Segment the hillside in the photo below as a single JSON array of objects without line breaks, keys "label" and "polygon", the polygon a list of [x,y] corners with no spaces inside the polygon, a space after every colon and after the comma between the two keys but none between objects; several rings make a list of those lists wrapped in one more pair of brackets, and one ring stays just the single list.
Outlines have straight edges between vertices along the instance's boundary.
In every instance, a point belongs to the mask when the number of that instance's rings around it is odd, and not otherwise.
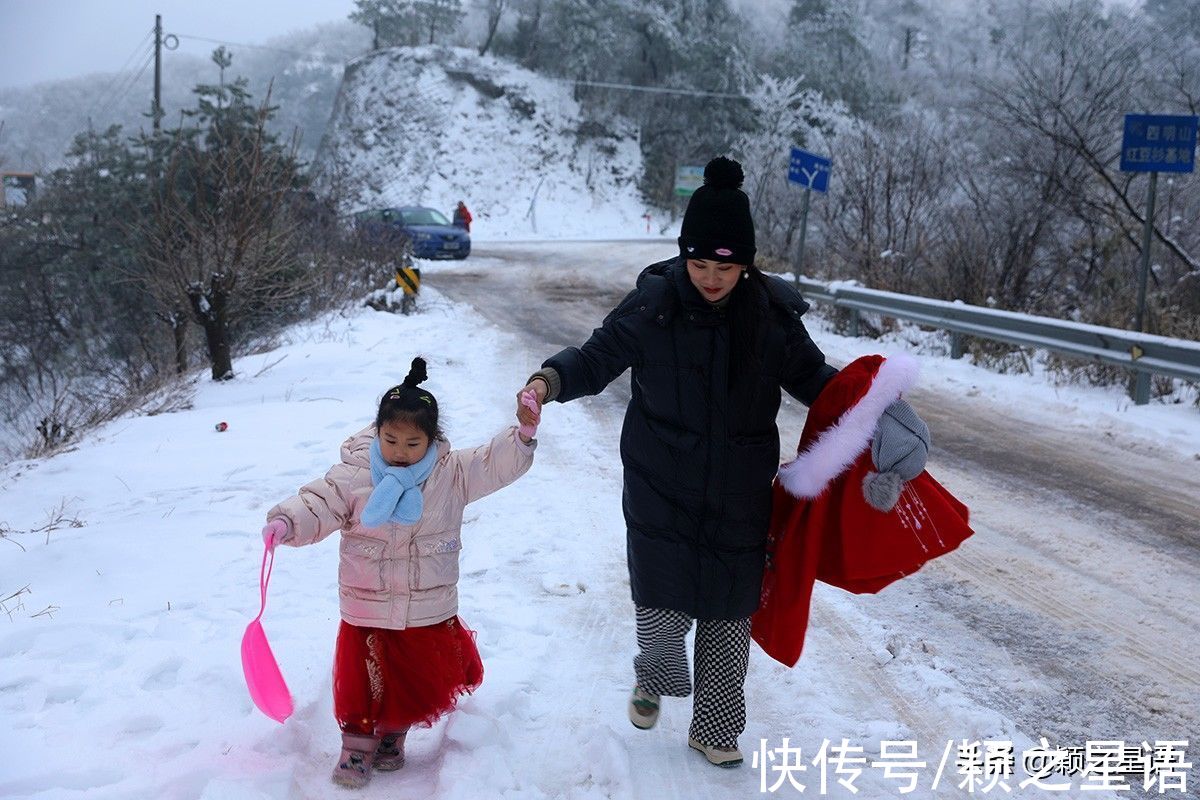
[{"label": "hillside", "polygon": [[348,212],[384,205],[422,204],[447,212],[460,199],[465,201],[477,220],[471,232],[481,238],[560,236],[592,238],[646,234],[647,226],[636,182],[643,166],[635,126],[618,119],[588,119],[572,97],[569,84],[549,79],[494,57],[480,57],[467,48],[403,47],[374,52],[348,63],[327,133],[314,164],[324,181],[333,186]]}]

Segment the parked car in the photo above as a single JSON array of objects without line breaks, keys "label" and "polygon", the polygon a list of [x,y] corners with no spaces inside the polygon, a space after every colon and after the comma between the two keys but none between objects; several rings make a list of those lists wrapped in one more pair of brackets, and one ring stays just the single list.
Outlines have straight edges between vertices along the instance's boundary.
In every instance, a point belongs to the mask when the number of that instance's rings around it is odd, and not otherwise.
[{"label": "parked car", "polygon": [[464,259],[469,256],[471,247],[470,235],[463,229],[455,226],[440,212],[432,208],[413,206],[406,206],[361,212],[356,217],[357,225],[374,238],[387,239],[400,233],[411,242],[413,256],[418,258],[431,259]]}]

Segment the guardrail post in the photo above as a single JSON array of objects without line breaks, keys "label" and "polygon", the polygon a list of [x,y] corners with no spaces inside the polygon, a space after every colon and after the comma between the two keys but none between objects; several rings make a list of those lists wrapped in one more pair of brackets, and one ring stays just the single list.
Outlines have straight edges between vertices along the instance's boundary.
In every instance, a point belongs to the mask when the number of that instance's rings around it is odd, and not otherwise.
[{"label": "guardrail post", "polygon": [[1150,373],[1138,370],[1135,373],[1133,384],[1133,398],[1136,405],[1148,405],[1150,396],[1151,377]]},{"label": "guardrail post", "polygon": [[860,311],[857,309],[851,309],[850,328],[850,336],[856,338],[860,336]]},{"label": "guardrail post", "polygon": [[962,334],[956,331],[951,331],[951,344],[950,357],[953,359],[960,359],[964,356],[963,338]]}]

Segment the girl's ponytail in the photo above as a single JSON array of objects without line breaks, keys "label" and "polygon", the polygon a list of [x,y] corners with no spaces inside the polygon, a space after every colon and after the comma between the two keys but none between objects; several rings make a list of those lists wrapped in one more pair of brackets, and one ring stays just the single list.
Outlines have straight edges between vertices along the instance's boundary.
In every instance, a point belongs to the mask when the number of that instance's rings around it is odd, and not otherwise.
[{"label": "girl's ponytail", "polygon": [[404,379],[401,386],[408,388],[415,388],[428,378],[427,371],[427,364],[425,360],[418,356],[413,359],[409,373]]},{"label": "girl's ponytail", "polygon": [[393,387],[385,392],[378,409],[376,420],[376,432],[388,422],[399,421],[409,423],[419,428],[433,441],[445,437],[439,425],[439,414],[436,398],[428,391],[418,387],[428,378],[426,361],[419,356],[412,360],[410,371],[401,384]]}]

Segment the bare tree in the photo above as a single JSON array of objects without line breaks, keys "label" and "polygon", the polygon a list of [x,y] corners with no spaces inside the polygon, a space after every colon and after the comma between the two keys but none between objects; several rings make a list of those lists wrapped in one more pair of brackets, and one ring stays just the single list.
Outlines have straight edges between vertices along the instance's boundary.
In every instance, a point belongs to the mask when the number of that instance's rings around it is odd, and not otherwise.
[{"label": "bare tree", "polygon": [[826,138],[824,134],[844,124],[849,116],[843,104],[827,102],[816,90],[803,87],[801,78],[776,79],[764,75],[748,95],[754,122],[753,129],[742,134],[735,143],[734,150],[746,168],[745,190],[752,199],[761,252],[768,257],[790,262],[795,254],[795,240],[800,229],[802,190],[787,180],[790,149],[793,144],[801,144],[814,149],[820,149],[813,142]]},{"label": "bare tree", "polygon": [[485,55],[490,48],[500,24],[502,17],[508,6],[509,0],[484,0],[481,4],[488,16],[487,31],[484,41],[480,47],[479,56]]},{"label": "bare tree", "polygon": [[269,107],[260,107],[253,126],[230,141],[194,138],[175,147],[148,219],[139,226],[146,244],[144,256],[149,267],[141,279],[166,313],[176,315],[185,306],[204,331],[214,380],[232,379],[231,327],[272,306],[305,294],[309,279],[295,259],[298,228],[290,203],[296,187],[294,142],[290,150],[273,145],[265,130]]},{"label": "bare tree", "polygon": [[859,278],[871,287],[909,293],[917,288],[917,279],[931,268],[943,231],[943,200],[951,182],[951,170],[944,157],[948,144],[934,122],[920,115],[899,116],[882,129],[867,123],[858,123],[833,141],[832,158],[840,167],[835,190],[818,206],[831,265],[838,274]]},{"label": "bare tree", "polygon": [[[983,86],[993,112],[991,116],[1006,125],[1037,133],[1045,143],[1069,149],[1091,170],[1096,183],[1090,199],[1091,211],[1104,216],[1139,249],[1138,231],[1144,223],[1141,199],[1134,187],[1135,175],[1118,172],[1120,121],[1125,113],[1144,106],[1150,96],[1143,54],[1146,45],[1136,27],[1115,26],[1086,8],[1073,5],[1047,15],[1049,50],[1016,56],[1012,62],[1013,80]],[[1200,259],[1156,225],[1154,231],[1156,241],[1194,270],[1200,270]]]}]

